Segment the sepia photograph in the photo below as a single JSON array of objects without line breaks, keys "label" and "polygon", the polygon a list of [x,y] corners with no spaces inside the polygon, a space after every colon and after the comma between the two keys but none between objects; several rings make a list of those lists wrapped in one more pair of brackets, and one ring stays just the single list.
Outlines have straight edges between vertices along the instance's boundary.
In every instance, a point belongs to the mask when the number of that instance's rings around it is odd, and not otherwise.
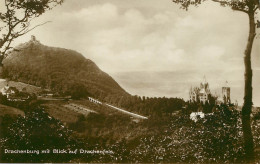
[{"label": "sepia photograph", "polygon": [[0,0],[0,163],[203,163],[260,163],[260,4],[260,0]]}]

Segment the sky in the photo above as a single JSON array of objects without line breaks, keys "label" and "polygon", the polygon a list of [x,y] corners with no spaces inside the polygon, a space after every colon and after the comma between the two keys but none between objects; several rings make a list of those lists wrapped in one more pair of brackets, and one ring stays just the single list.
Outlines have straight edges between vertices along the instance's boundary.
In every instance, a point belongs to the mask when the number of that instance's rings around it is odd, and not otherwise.
[{"label": "sky", "polygon": [[[188,98],[188,93],[191,86],[198,86],[205,75],[212,92],[221,95],[221,88],[228,80],[228,84],[231,88],[231,99],[234,103],[235,99],[242,105],[244,90],[244,72],[243,55],[246,45],[248,33],[248,18],[246,14],[222,7],[218,4],[213,2],[207,2],[197,7],[193,7],[186,11],[181,9],[170,0],[65,0],[64,4],[55,8],[41,16],[31,24],[34,25],[48,21],[52,21],[34,30],[26,35],[16,40],[14,45],[28,41],[31,35],[35,35],[41,43],[49,46],[66,48],[75,50],[96,63],[100,69],[112,76],[125,90],[134,95],[147,96],[159,96]],[[260,80],[260,30],[258,29],[258,35],[255,41],[252,54],[253,80],[253,101],[255,105],[260,106],[260,88],[259,84]]]}]

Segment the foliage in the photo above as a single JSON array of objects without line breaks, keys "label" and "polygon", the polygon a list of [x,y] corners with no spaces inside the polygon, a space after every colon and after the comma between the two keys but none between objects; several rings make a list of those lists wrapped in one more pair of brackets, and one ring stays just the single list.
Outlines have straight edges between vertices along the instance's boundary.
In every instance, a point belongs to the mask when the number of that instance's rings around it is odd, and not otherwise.
[{"label": "foliage", "polygon": [[7,51],[13,47],[10,47],[11,43],[17,38],[29,32],[40,25],[39,25],[32,27],[30,26],[32,20],[38,17],[47,11],[58,5],[63,3],[63,0],[46,0],[42,1],[38,0],[22,0],[24,1],[18,0],[4,0],[1,5],[4,5],[5,9],[2,11],[0,11],[0,25],[1,23],[0,30],[0,63],[2,66],[2,61],[5,56]]},{"label": "foliage", "polygon": [[132,96],[119,96],[115,97],[109,96],[111,97],[107,97],[103,100],[114,105],[128,110],[134,112],[148,116],[156,117],[158,116],[159,117],[163,115],[170,115],[175,112],[181,110],[182,110],[185,105],[185,101],[183,99],[177,98],[156,97],[148,97]]},{"label": "foliage", "polygon": [[[211,0],[211,1],[219,3],[221,6],[226,7],[226,6],[231,7],[231,9],[238,11],[247,12],[250,7],[254,7],[254,10],[257,10],[259,6],[259,1],[257,0]],[[182,9],[188,10],[188,9],[191,5],[196,6],[200,5],[203,1],[204,2],[208,0],[173,0],[174,3],[180,4]]]},{"label": "foliage", "polygon": [[[9,95],[9,97],[8,99],[6,95],[2,95],[2,93],[0,93],[0,104],[1,104],[13,107],[18,108],[24,111],[26,111],[30,110],[30,103],[34,101],[36,101],[36,97],[35,94],[30,94],[26,92],[19,92],[18,89],[14,95]],[[17,101],[12,101],[12,99],[17,99]]]},{"label": "foliage", "polygon": [[9,124],[3,133],[3,135],[0,141],[1,143],[1,151],[2,157],[1,162],[65,162],[70,160],[71,156],[67,154],[52,154],[54,153],[46,154],[8,154],[4,153],[4,149],[15,150],[43,150],[50,149],[48,150],[57,149],[74,149],[77,143],[71,136],[71,132],[66,128],[57,120],[51,117],[42,109],[38,108],[33,111],[29,112],[23,117],[20,116],[18,119],[10,123]]},{"label": "foliage", "polygon": [[[215,113],[206,115],[205,119],[200,119],[196,123],[192,121],[187,113],[180,113],[172,117],[170,117],[166,120],[161,120],[161,122],[166,122],[163,126],[160,121],[153,125],[147,122],[142,123],[136,126],[150,129],[147,131],[155,131],[152,133],[145,133],[145,131],[130,140],[120,140],[101,146],[101,149],[113,150],[114,154],[99,155],[95,155],[95,158],[90,159],[88,158],[81,158],[82,162],[111,162],[130,163],[134,162],[139,163],[240,163],[245,162],[244,157],[245,154],[243,142],[241,119],[240,120],[241,113],[237,111],[233,107],[223,106],[225,105],[219,107]],[[259,134],[259,127],[255,126],[254,133]],[[157,124],[160,129],[159,131],[154,130]],[[260,137],[256,137],[256,141],[258,141]]]},{"label": "foliage", "polygon": [[189,163],[226,163],[243,162],[244,153],[242,132],[241,125],[241,120],[239,119],[240,113],[232,109],[229,109],[223,105],[214,115],[209,115],[195,123],[189,119],[189,115],[183,114],[172,119],[169,129],[156,135],[144,136],[128,143],[122,142],[115,146],[123,152],[129,151],[126,153],[121,153],[116,155],[118,159],[123,159],[119,162],[147,162],[152,163],[167,162],[176,163],[174,162]]},{"label": "foliage", "polygon": [[206,102],[205,104],[201,102],[188,102],[186,103],[186,107],[185,111],[188,113],[195,112],[202,112],[208,114],[206,113],[211,113],[215,111],[216,110],[216,106],[215,103],[210,103]]},{"label": "foliage", "polygon": [[[260,125],[260,113],[259,111],[253,115],[252,122],[252,130],[254,138],[254,140],[256,151],[259,151],[260,145],[260,127],[259,129]],[[260,160],[259,158],[258,160]]]},{"label": "foliage", "polygon": [[79,99],[85,97],[85,98],[89,96],[90,96],[90,95],[87,90],[87,89],[84,84],[76,83],[74,84],[72,84],[74,85],[70,87],[68,92],[70,93],[66,93],[70,95],[72,99]]},{"label": "foliage", "polygon": [[[20,117],[16,120],[7,118],[1,122],[6,122],[3,134],[1,141],[3,148],[14,149],[48,149],[56,148],[65,149],[70,149],[81,148],[87,150],[108,150],[114,152],[111,154],[80,154],[68,155],[56,154],[31,156],[21,155],[4,155],[2,161],[15,162],[66,162],[70,161],[75,162],[117,162],[127,163],[134,162],[157,163],[161,162],[166,163],[239,163],[244,162],[244,154],[241,119],[240,120],[241,113],[237,111],[233,107],[223,106],[218,107],[213,114],[207,114],[204,119],[200,119],[196,122],[191,121],[187,112],[178,112],[172,116],[163,116],[159,118],[150,119],[137,124],[133,122],[125,117],[114,115],[91,114],[87,116],[79,115],[78,121],[69,125],[69,127],[75,130],[80,134],[85,133],[85,136],[77,135],[77,141],[74,140],[74,135],[59,122],[51,117],[41,109],[33,111],[27,113],[25,117]],[[260,135],[259,121],[256,115],[253,127],[255,136],[254,140],[259,143],[259,133]],[[81,136],[84,140],[80,140]]]},{"label": "foliage", "polygon": [[0,93],[0,94],[0,104],[7,104],[8,102],[7,97],[1,94],[3,93]]}]

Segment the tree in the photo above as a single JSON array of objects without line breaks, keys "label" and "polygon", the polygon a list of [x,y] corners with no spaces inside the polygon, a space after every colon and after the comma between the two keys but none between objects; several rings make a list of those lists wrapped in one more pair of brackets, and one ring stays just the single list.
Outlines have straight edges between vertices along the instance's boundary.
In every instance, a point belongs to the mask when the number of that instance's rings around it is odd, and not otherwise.
[{"label": "tree", "polygon": [[0,11],[0,66],[2,66],[2,62],[5,57],[6,57],[7,53],[7,51],[11,49],[11,43],[17,38],[21,36],[46,23],[48,22],[46,22],[42,24],[39,24],[33,27],[31,27],[31,21],[40,16],[47,11],[50,10],[56,6],[63,3],[64,0],[4,0],[4,2],[1,2],[0,5],[4,5],[1,3],[4,3],[5,9],[2,11]]},{"label": "tree", "polygon": [[[260,10],[259,1],[260,0],[210,0],[217,3],[224,7],[229,7],[233,10],[242,12],[248,15],[249,21],[249,34],[246,49],[244,53],[244,58],[245,72],[244,77],[245,81],[244,92],[244,102],[242,110],[242,125],[243,131],[246,156],[246,158],[250,162],[254,161],[254,151],[253,134],[252,136],[250,117],[252,105],[253,105],[252,100],[252,78],[251,57],[251,53],[253,44],[256,34],[256,28],[257,28],[256,24],[255,17],[257,10]],[[197,6],[206,1],[207,0],[173,0],[174,3],[179,4],[180,4],[182,9],[188,10],[189,5]]]}]

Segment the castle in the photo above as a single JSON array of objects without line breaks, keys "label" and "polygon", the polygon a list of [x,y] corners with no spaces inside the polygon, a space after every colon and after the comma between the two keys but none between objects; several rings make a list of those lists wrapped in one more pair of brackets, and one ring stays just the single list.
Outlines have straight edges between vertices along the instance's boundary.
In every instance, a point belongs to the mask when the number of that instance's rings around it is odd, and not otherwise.
[{"label": "castle", "polygon": [[224,87],[222,87],[222,94],[223,102],[224,104],[228,104],[231,103],[230,96],[230,87],[227,86],[227,82],[226,81],[226,86]]},{"label": "castle", "polygon": [[192,102],[200,102],[204,104],[207,102],[208,103],[210,103],[210,98],[214,98],[215,99],[215,103],[222,103],[227,104],[231,103],[230,94],[230,87],[227,86],[227,82],[226,81],[226,86],[222,87],[222,96],[221,98],[216,96],[213,96],[210,91],[208,82],[206,82],[206,79],[204,75],[204,79],[202,83],[200,83],[200,87],[196,87],[192,88],[191,86],[189,93],[189,101]]},{"label": "castle", "polygon": [[31,38],[30,42],[32,43],[39,44],[40,43],[33,34],[32,36],[31,34]]}]

